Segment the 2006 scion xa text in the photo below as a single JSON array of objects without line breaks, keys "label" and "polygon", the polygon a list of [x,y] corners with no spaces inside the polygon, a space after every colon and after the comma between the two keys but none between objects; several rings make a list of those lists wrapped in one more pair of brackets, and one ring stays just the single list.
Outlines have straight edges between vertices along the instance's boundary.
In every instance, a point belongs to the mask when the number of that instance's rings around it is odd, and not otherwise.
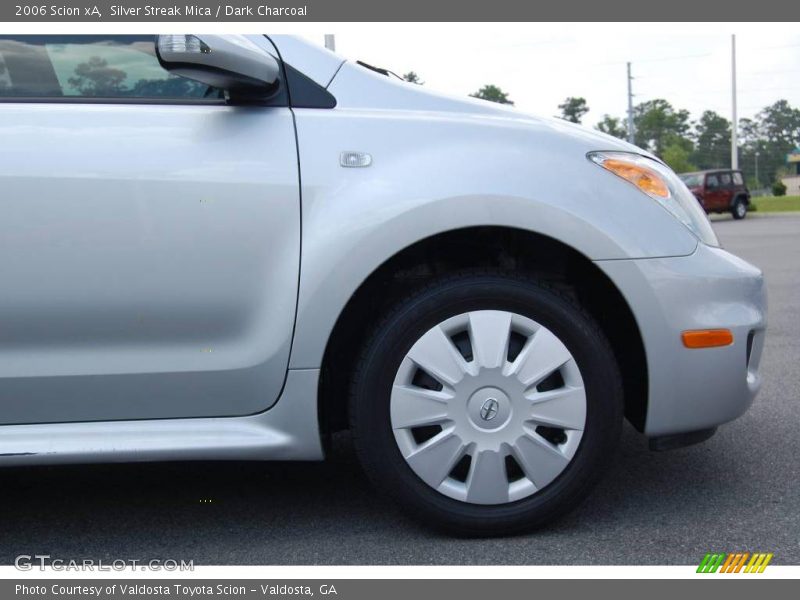
[{"label": "2006 scion xa text", "polygon": [[765,320],[764,283],[759,270],[722,249],[698,201],[661,160],[625,142],[561,121],[535,118],[493,103],[443,96],[289,36],[166,35],[162,36],[0,36],[0,396],[0,463],[10,465],[159,460],[319,460],[330,432],[349,428],[368,478],[406,509],[433,525],[472,536],[508,534],[549,523],[584,499],[613,455],[625,417],[659,450],[701,441],[748,409],[759,387]]}]

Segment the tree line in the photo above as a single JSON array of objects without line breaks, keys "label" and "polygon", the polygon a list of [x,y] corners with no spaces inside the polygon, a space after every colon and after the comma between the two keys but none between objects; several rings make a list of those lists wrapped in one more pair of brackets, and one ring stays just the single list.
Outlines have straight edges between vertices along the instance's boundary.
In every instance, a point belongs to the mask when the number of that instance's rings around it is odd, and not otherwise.
[{"label": "tree line", "polygon": [[[689,111],[676,108],[666,99],[654,99],[635,104],[633,114],[634,144],[658,156],[679,173],[708,169],[729,167],[731,154],[731,121],[711,109],[704,111],[697,120],[692,120]],[[788,172],[785,160],[788,153],[800,146],[800,110],[783,98],[765,107],[752,118],[741,118],[738,124],[739,166],[751,188],[769,187]],[[557,117],[580,124],[590,109],[586,99],[581,97],[568,97],[558,106],[560,113]],[[606,114],[594,127],[603,132],[621,139],[628,139],[627,120]],[[470,96],[505,104],[514,105],[508,94],[495,85],[486,85]],[[418,75],[412,71],[404,76],[407,81],[423,84]]]},{"label": "tree line", "polygon": [[[729,167],[731,158],[731,142],[732,124],[729,120],[711,109],[704,111],[696,121],[691,120],[689,112],[675,107],[665,99],[654,99],[637,104],[633,111],[634,143],[660,157],[677,172]],[[786,155],[800,145],[800,109],[794,107],[784,98],[762,108],[753,118],[740,119],[738,125],[738,164],[750,186],[756,188],[770,186],[787,173]],[[598,130],[623,139],[628,137],[626,120],[605,115],[595,126]],[[562,111],[561,117],[570,120],[571,115]]]}]

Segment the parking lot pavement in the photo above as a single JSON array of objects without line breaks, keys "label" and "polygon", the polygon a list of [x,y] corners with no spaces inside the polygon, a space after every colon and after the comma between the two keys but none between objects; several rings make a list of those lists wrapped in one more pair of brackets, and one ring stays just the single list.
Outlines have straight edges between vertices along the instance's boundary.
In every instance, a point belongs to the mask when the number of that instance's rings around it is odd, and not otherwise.
[{"label": "parking lot pavement", "polygon": [[725,247],[761,267],[767,276],[770,309],[769,328],[762,364],[764,387],[752,409],[742,419],[721,428],[715,437],[701,445],[663,453],[649,453],[644,439],[627,427],[616,465],[581,509],[539,533],[504,539],[454,539],[421,528],[372,491],[358,467],[346,436],[338,436],[329,462],[316,464],[222,464],[216,463],[19,468],[0,471],[0,563],[10,564],[16,555],[42,553],[60,558],[139,559],[194,559],[196,564],[635,564],[696,564],[707,551],[773,551],[775,564],[800,564],[800,317],[800,216],[781,215],[713,223]]}]

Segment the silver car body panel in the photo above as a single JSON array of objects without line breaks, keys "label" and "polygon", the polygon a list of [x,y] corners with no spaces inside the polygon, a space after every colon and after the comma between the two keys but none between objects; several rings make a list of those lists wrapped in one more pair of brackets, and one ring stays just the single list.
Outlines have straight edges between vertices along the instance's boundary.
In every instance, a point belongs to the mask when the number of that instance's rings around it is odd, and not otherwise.
[{"label": "silver car body panel", "polygon": [[323,458],[317,418],[316,390],[318,385],[319,372],[315,370],[291,370],[288,374],[281,402],[271,409],[256,415],[242,417],[174,419],[3,426],[0,438],[0,465],[15,465],[113,462],[141,462],[167,460],[318,460]]},{"label": "silver car body panel", "polygon": [[[586,159],[586,153],[603,149],[646,153],[620,140],[557,120],[535,118],[492,103],[449,97],[379,75],[296,38],[274,36],[280,57],[336,96],[336,109],[181,106],[0,104],[2,202],[6,204],[6,220],[0,224],[0,267],[5,277],[0,309],[12,337],[0,339],[0,423],[93,422],[2,426],[0,461],[15,463],[212,458],[309,459],[322,457],[317,419],[317,379],[331,331],[353,293],[383,262],[417,242],[447,231],[485,225],[525,229],[559,240],[595,262],[619,289],[637,319],[647,354],[649,385],[647,435],[697,430],[730,420],[746,409],[757,391],[765,306],[760,272],[724,251],[707,247],[656,202]],[[682,329],[731,327],[736,343],[726,348],[688,351],[679,344]],[[347,150],[371,155],[369,167],[343,169],[338,156]],[[746,338],[756,331],[749,367],[746,360]],[[273,52],[267,38],[249,36],[267,52]],[[30,240],[42,240],[37,252],[24,252]]]},{"label": "silver car body panel", "polygon": [[[416,242],[448,230],[487,225],[525,229],[555,238],[593,260],[690,255],[699,241],[669,213],[625,181],[610,176],[584,157],[592,148],[626,149],[628,144],[566,123],[528,117],[511,110],[419,92],[416,86],[393,81],[364,69],[344,64],[330,88],[340,103],[335,110],[300,109],[295,111],[302,176],[304,242],[298,320],[291,361],[291,368],[319,368],[329,334],[354,290],[385,261]],[[381,85],[400,86],[399,95],[414,110],[349,108],[349,103],[364,104],[372,88]],[[343,150],[364,151],[373,157],[372,167],[343,170],[334,159]]]},{"label": "silver car body panel", "polygon": [[[647,414],[644,432],[651,437],[709,428],[733,420],[745,412],[752,402],[761,385],[759,368],[766,326],[766,293],[762,274],[757,268],[724,250],[700,244],[696,252],[687,257],[613,261],[600,261],[596,263],[622,292],[635,317],[644,343],[648,367],[649,392]],[[681,334],[684,330],[730,328],[735,339],[732,345],[717,348],[687,349],[682,345]],[[753,335],[748,361],[748,336]]]},{"label": "silver car body panel", "polygon": [[277,399],[286,374],[297,297],[300,237],[299,180],[293,121],[290,109],[192,105],[166,106],[123,104],[4,104],[0,105],[0,204],[4,213],[0,223],[0,408],[0,423],[25,423],[241,415],[265,410]]}]

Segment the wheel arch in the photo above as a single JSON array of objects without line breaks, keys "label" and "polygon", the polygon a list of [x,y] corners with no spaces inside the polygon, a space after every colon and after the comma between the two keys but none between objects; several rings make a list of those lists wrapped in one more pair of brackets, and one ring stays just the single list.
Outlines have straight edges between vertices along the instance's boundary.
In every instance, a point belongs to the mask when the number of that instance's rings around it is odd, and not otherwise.
[{"label": "wheel arch", "polygon": [[504,226],[473,226],[437,233],[405,247],[380,264],[352,294],[337,318],[324,350],[318,395],[321,430],[326,433],[346,428],[349,390],[348,373],[352,372],[359,351],[375,323],[392,302],[399,300],[417,285],[423,285],[438,275],[464,268],[492,268],[508,272],[523,271],[541,278],[575,296],[600,324],[610,342],[622,374],[626,417],[639,431],[643,430],[646,416],[648,389],[647,364],[641,333],[626,299],[610,279],[588,258],[567,244],[542,234],[523,229]]}]

